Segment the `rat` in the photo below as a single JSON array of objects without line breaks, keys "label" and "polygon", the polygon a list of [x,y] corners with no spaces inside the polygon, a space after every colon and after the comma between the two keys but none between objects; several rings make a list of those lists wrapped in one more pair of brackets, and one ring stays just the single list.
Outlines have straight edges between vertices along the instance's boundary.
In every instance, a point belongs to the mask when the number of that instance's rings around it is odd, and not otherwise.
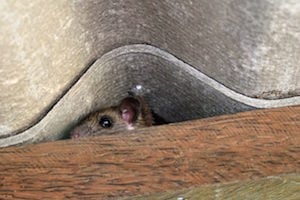
[{"label": "rat", "polygon": [[148,106],[142,97],[138,96],[130,96],[121,100],[118,106],[108,108],[97,111],[89,115],[76,127],[71,131],[70,136],[73,140],[74,139],[87,136],[99,135],[104,134],[110,134],[117,131],[131,130],[143,127],[152,126],[153,122],[153,118],[152,113]]}]

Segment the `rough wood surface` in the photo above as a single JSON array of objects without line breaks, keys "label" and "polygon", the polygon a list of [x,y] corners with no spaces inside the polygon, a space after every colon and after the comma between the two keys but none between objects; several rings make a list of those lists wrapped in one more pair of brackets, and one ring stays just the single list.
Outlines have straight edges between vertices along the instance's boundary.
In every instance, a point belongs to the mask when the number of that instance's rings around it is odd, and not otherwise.
[{"label": "rough wood surface", "polygon": [[12,147],[0,149],[0,199],[117,199],[134,195],[142,195],[216,183],[224,184],[236,181],[254,180],[263,177],[289,173],[300,173],[300,106],[275,109],[254,111],[212,118],[143,129],[131,132],[107,136],[85,138],[74,141],[69,140],[19,147]]},{"label": "rough wood surface", "polygon": [[138,195],[140,196],[126,198],[126,200],[176,200],[181,198],[184,200],[247,200],[300,200],[300,174],[287,174],[280,176],[272,176],[260,179],[248,181],[240,181],[232,183],[226,184],[222,184],[206,185],[198,187],[194,187],[182,190],[171,191],[160,193],[148,195]]}]

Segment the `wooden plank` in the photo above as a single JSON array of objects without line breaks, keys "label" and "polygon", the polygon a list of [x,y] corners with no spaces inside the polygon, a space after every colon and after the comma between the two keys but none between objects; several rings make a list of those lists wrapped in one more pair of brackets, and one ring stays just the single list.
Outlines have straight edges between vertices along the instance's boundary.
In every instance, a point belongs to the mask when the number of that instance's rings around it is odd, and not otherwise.
[{"label": "wooden plank", "polygon": [[240,181],[232,183],[226,184],[220,184],[206,185],[198,187],[194,187],[187,189],[174,191],[170,191],[162,193],[153,194],[145,196],[140,195],[138,196],[126,198],[126,200],[167,200],[165,199],[172,200],[182,199],[185,200],[210,200],[214,199],[231,200],[300,200],[300,174],[287,174],[289,175],[276,176],[272,176],[260,179],[247,181]]},{"label": "wooden plank", "polygon": [[263,177],[289,173],[299,173],[300,165],[300,106],[284,108],[254,111],[205,119],[154,127],[113,135],[86,138],[74,141],[68,140],[18,147],[0,148],[0,198],[5,199],[65,199],[69,198],[86,199],[113,199],[141,194],[147,194],[217,183],[224,184],[236,181],[254,180]]}]

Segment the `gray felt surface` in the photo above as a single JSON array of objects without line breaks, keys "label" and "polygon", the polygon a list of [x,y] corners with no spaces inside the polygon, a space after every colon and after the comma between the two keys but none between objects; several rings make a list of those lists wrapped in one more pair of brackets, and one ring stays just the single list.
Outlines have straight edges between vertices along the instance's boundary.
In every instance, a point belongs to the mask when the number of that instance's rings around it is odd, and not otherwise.
[{"label": "gray felt surface", "polygon": [[163,1],[159,0],[147,1],[132,0],[120,1],[101,0],[44,2],[27,0],[15,2],[3,0],[0,5],[0,90],[0,146],[60,139],[84,116],[93,110],[114,105],[130,91],[141,88],[138,92],[144,95],[153,110],[169,122],[173,122],[237,112],[259,108],[268,108],[300,104],[300,58],[300,2],[295,0],[219,1],[215,0]]}]

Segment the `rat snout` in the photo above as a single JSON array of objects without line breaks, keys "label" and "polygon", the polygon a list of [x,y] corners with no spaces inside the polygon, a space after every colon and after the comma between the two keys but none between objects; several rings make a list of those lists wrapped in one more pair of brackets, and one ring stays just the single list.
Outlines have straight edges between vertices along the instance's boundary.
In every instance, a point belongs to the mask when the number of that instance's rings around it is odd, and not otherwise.
[{"label": "rat snout", "polygon": [[85,126],[78,126],[80,127],[76,127],[71,131],[70,136],[71,139],[75,139],[89,135],[88,134],[88,128]]}]

